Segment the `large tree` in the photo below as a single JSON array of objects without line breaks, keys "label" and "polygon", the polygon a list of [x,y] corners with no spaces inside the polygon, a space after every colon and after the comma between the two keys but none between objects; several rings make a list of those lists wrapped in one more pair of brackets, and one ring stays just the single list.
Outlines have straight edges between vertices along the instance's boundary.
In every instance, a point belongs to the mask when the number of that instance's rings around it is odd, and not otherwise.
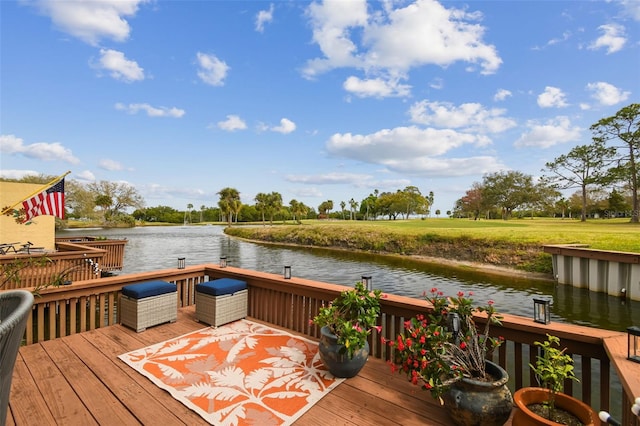
[{"label": "large tree", "polygon": [[402,197],[403,202],[406,204],[405,207],[406,218],[408,219],[411,214],[418,213],[426,213],[429,208],[429,202],[421,193],[419,189],[415,186],[408,186],[403,190],[401,191]]},{"label": "large tree", "polygon": [[508,219],[514,210],[532,201],[532,194],[534,194],[534,186],[532,176],[516,171],[499,172],[491,173],[484,176],[482,186],[482,197],[483,201],[502,210],[502,215],[503,219]]},{"label": "large tree", "polygon": [[616,151],[615,148],[606,147],[602,140],[594,140],[593,144],[577,146],[572,149],[569,153],[559,156],[551,162],[546,163],[546,169],[552,174],[549,176],[545,176],[545,180],[554,187],[560,189],[580,188],[582,196],[581,221],[586,221],[587,213],[587,190],[590,185],[602,185],[607,183],[609,179],[608,168]]},{"label": "large tree", "polygon": [[636,223],[640,222],[639,188],[640,184],[639,168],[640,154],[640,104],[636,103],[625,107],[618,111],[614,116],[601,119],[590,128],[594,135],[594,140],[605,142],[611,142],[618,154],[618,166],[612,169],[614,176],[628,184],[632,195],[632,209],[631,222]]},{"label": "large tree", "polygon": [[360,212],[364,217],[365,220],[370,220],[371,216],[375,220],[378,213],[377,198],[377,193],[375,194],[369,194],[369,196],[361,201],[360,206]]},{"label": "large tree", "polygon": [[483,200],[483,189],[481,184],[475,181],[471,189],[467,190],[464,196],[456,202],[456,210],[465,214],[472,213],[474,220],[478,220],[482,211],[488,209],[485,202]]},{"label": "large tree", "polygon": [[240,194],[238,190],[234,188],[226,187],[221,190],[217,193],[220,198],[218,204],[222,212],[224,212],[227,218],[228,226],[231,226],[234,214],[236,215],[236,222],[237,220],[237,215],[241,209],[242,205],[240,198]]},{"label": "large tree", "polygon": [[134,187],[126,183],[120,182],[99,181],[88,184],[88,190],[93,194],[96,204],[102,207],[106,220],[119,220],[128,208],[141,209],[144,207],[144,200]]},{"label": "large tree", "polygon": [[84,218],[96,218],[95,206],[95,195],[87,189],[86,185],[80,183],[73,179],[67,179],[65,182],[65,207],[67,211],[70,211],[69,217]]}]

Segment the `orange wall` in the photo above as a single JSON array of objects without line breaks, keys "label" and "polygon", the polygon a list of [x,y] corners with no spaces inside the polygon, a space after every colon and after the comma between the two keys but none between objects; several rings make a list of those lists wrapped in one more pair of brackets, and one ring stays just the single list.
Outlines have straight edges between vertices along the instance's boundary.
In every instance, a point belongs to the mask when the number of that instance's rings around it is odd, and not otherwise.
[{"label": "orange wall", "polygon": [[[19,243],[23,244],[29,241],[32,242],[34,247],[43,247],[47,250],[55,250],[55,216],[38,216],[32,219],[32,222],[28,225],[17,224],[13,217],[2,215],[0,217],[0,244],[11,243]],[[20,202],[15,208],[18,209],[22,207],[21,202],[39,190],[44,189],[42,185],[0,181],[0,207],[2,210],[18,202]]]}]

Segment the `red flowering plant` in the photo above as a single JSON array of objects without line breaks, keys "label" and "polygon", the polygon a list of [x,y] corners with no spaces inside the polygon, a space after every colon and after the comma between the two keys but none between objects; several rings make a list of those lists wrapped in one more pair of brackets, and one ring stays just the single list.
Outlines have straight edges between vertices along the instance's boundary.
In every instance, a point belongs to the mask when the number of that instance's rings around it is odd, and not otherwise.
[{"label": "red flowering plant", "polygon": [[331,333],[337,336],[337,343],[344,346],[339,350],[341,354],[347,353],[348,358],[352,358],[354,353],[364,347],[369,335],[375,328],[379,334],[382,327],[376,324],[380,313],[380,299],[382,295],[381,290],[369,291],[363,282],[357,282],[354,288],[344,291],[327,306],[323,305],[311,323],[321,327],[327,326]]},{"label": "red flowering plant", "polygon": [[[421,384],[422,388],[430,391],[433,397],[439,399],[443,404],[442,395],[450,385],[464,377],[490,381],[493,380],[485,369],[485,360],[504,340],[489,336],[489,328],[491,324],[500,324],[501,317],[496,312],[493,301],[489,301],[486,305],[473,307],[472,291],[466,295],[461,291],[454,297],[446,297],[437,288],[433,288],[430,295],[424,297],[434,308],[427,314],[420,314],[404,322],[404,331],[397,336],[396,340],[387,342],[392,350],[391,371],[405,373],[413,384]],[[474,313],[485,313],[487,319],[481,335],[474,320]]]}]

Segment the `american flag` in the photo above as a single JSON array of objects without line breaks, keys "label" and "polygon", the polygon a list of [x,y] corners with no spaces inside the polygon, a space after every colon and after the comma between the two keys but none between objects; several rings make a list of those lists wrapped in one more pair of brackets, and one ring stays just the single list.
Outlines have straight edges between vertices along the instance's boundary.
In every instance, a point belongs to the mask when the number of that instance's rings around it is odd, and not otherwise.
[{"label": "american flag", "polygon": [[22,203],[25,210],[27,220],[40,215],[52,215],[64,219],[64,178],[52,186]]}]

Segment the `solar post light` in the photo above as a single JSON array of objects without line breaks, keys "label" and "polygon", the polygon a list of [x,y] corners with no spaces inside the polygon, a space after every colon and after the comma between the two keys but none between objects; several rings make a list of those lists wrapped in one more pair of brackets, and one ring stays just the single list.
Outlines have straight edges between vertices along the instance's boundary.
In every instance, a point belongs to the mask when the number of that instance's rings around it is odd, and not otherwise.
[{"label": "solar post light", "polygon": [[550,301],[547,299],[542,299],[534,298],[534,321],[538,323],[545,324],[550,324]]},{"label": "solar post light", "polygon": [[364,276],[364,274],[361,278],[361,280],[363,284],[368,291],[373,291],[372,278],[371,276]]},{"label": "solar post light", "polygon": [[627,328],[628,342],[628,352],[627,359],[636,362],[640,363],[640,327],[636,326],[631,326]]}]

